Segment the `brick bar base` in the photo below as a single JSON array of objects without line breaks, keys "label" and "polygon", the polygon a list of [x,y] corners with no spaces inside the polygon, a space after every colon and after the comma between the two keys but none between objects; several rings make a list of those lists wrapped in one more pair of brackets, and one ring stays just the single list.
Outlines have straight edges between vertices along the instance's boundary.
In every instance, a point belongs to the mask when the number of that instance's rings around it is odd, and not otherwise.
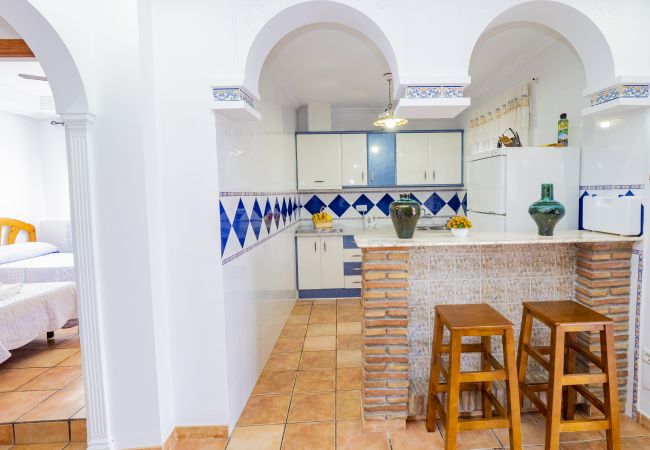
[{"label": "brick bar base", "polygon": [[393,430],[405,428],[408,411],[409,394],[408,329],[408,280],[409,254],[408,250],[397,248],[363,249],[362,299],[364,312],[363,327],[363,408],[364,430],[371,431]]},{"label": "brick bar base", "polygon": [[[630,289],[632,243],[628,242],[608,243],[577,244],[576,263],[575,296],[576,301],[609,317],[614,320],[615,340],[615,346],[617,359],[619,398],[624,406],[626,397],[628,368],[628,361],[627,354],[628,348]],[[600,354],[600,338],[597,333],[579,335],[579,341],[596,354]],[[581,360],[581,370],[597,372],[601,370],[592,364]],[[602,385],[590,387],[592,391],[602,398]]]}]

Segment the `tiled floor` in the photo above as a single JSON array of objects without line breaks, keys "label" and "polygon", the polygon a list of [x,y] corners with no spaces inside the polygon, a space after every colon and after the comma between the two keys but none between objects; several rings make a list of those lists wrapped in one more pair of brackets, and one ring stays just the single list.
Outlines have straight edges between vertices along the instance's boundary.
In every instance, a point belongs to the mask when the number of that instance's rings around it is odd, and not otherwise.
[{"label": "tiled floor", "polygon": [[[48,340],[44,334],[25,346],[12,352],[12,357],[0,365],[0,450],[8,448],[45,450],[67,448],[84,448],[85,434],[85,408],[83,378],[81,368],[78,327],[55,331],[55,338]],[[67,444],[72,440],[77,442]],[[14,442],[18,444],[11,448]]]},{"label": "tiled floor", "polygon": [[[444,448],[442,432],[426,433],[423,421],[409,421],[405,431],[385,433],[363,433],[361,423],[361,308],[359,300],[342,299],[337,301],[299,301],[292,312],[227,445],[227,450],[314,450],[327,449],[350,450],[416,450]],[[470,449],[503,448],[508,446],[508,430],[459,432],[458,449]],[[562,434],[562,449],[569,450],[577,449],[586,450],[605,449],[604,434],[597,432]],[[543,449],[544,438],[543,417],[537,414],[524,414],[522,436],[528,450]],[[650,432],[624,417],[622,449],[650,449]],[[190,447],[195,448],[220,448],[221,443],[214,443],[214,447]]]}]

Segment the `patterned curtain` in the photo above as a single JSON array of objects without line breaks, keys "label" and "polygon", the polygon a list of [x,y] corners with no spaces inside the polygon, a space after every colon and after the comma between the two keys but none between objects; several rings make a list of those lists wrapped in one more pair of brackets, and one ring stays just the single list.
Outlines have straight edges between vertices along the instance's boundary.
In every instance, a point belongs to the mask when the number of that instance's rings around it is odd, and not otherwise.
[{"label": "patterned curtain", "polygon": [[[470,127],[467,135],[470,153],[477,153],[492,150],[497,148],[498,137],[510,127],[519,134],[523,146],[528,145],[529,123],[529,108],[528,83],[523,83],[502,94],[496,98],[477,108],[470,118]],[[508,131],[507,135],[512,136]]]}]

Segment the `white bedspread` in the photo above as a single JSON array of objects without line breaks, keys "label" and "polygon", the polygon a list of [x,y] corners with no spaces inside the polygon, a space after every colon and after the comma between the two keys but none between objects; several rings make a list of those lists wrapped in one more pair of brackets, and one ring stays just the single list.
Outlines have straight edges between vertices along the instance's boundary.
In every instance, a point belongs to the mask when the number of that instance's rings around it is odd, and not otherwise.
[{"label": "white bedspread", "polygon": [[0,301],[0,364],[11,356],[9,351],[27,344],[44,332],[57,330],[64,326],[69,320],[77,318],[77,305],[75,284],[70,282],[63,283],[40,283],[24,285],[20,293],[7,299]]},{"label": "white bedspread", "polygon": [[62,282],[75,281],[74,261],[72,253],[52,253],[44,255],[4,264],[0,264],[0,283],[32,283],[55,282]]}]

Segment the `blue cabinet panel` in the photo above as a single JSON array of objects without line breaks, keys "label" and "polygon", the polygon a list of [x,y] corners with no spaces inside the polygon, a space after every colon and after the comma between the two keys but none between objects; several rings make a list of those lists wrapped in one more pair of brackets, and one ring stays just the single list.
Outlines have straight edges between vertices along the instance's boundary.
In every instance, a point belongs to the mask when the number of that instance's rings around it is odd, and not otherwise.
[{"label": "blue cabinet panel", "polygon": [[361,275],[362,263],[360,262],[344,262],[344,275]]},{"label": "blue cabinet panel", "polygon": [[396,185],[396,138],[395,133],[373,133],[368,135],[368,185],[375,186],[392,186]]},{"label": "blue cabinet panel", "polygon": [[345,236],[344,234],[343,239],[343,248],[346,249],[353,249],[358,248],[354,239],[354,236]]}]

